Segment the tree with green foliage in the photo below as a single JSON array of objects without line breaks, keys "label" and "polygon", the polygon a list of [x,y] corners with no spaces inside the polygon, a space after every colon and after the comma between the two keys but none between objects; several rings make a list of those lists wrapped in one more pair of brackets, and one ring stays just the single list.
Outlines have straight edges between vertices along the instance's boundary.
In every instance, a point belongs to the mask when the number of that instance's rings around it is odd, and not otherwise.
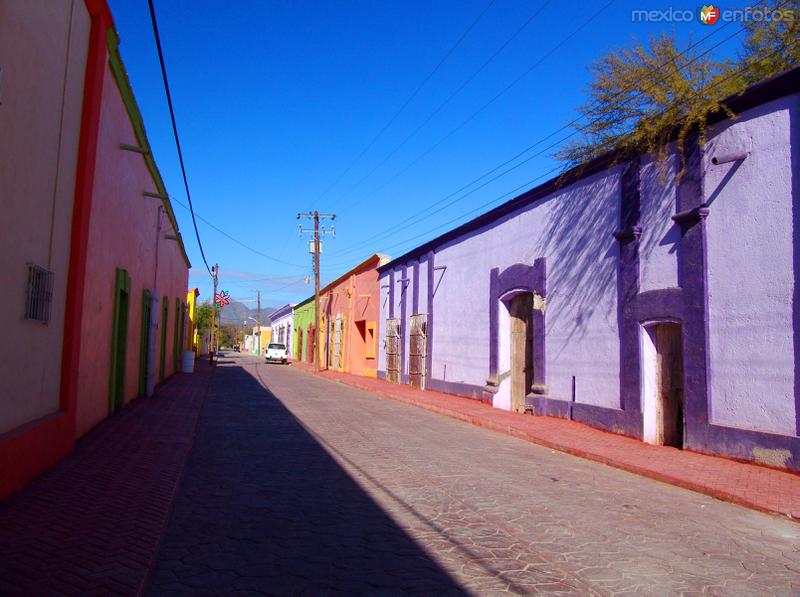
[{"label": "tree with green foliage", "polygon": [[215,309],[208,300],[207,300],[197,306],[196,313],[196,319],[195,326],[198,331],[203,331],[211,329]]},{"label": "tree with green foliage", "polygon": [[225,348],[233,347],[237,342],[237,337],[238,327],[234,324],[221,324],[219,331],[219,343],[220,347],[227,347]]},{"label": "tree with green foliage", "polygon": [[745,24],[748,34],[743,50],[740,54],[740,64],[750,66],[744,74],[744,80],[749,85],[761,81],[800,64],[800,0],[773,0],[767,4],[767,12],[773,17],[766,21],[751,21]]},{"label": "tree with green foliage", "polygon": [[771,2],[771,15],[779,8],[786,17],[794,15],[794,20],[754,21],[746,24],[747,37],[738,60],[719,62],[710,57],[710,50],[701,50],[701,44],[694,43],[681,52],[672,37],[665,35],[650,38],[647,46],[637,43],[633,47],[608,53],[590,67],[592,78],[588,92],[589,101],[579,109],[583,123],[576,126],[578,138],[563,146],[555,156],[571,169],[609,152],[614,152],[615,164],[642,154],[652,154],[664,165],[668,152],[674,149],[683,161],[686,142],[690,135],[697,135],[702,143],[705,139],[706,123],[711,113],[723,112],[732,118],[736,116],[724,103],[725,98],[741,93],[747,86],[798,64],[798,20],[800,16],[800,0],[784,2]]}]

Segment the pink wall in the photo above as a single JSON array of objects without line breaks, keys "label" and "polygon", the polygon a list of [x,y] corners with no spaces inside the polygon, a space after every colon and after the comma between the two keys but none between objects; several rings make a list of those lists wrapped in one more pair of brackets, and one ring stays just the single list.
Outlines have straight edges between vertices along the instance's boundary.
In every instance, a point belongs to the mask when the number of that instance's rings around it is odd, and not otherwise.
[{"label": "pink wall", "polygon": [[[70,251],[70,237],[90,19],[83,2],[31,2],[27,0],[4,0],[0,5],[0,51],[4,92],[0,109],[0,193],[3,211],[0,220],[0,252],[5,262],[0,274],[0,327],[3,331],[3,341],[0,345],[3,381],[0,385],[0,434],[57,411],[59,407],[60,368]],[[28,262],[53,272],[53,289],[49,323],[45,324],[24,319]]]},{"label": "pink wall", "polygon": [[[143,289],[153,290],[154,282],[157,220],[161,203],[159,199],[143,197],[143,191],[157,191],[141,154],[120,150],[120,143],[138,145],[137,141],[113,74],[107,68],[104,84],[90,229],[82,333],[86,341],[82,343],[77,416],[77,434],[82,435],[107,416],[109,411],[109,371],[116,267],[126,269],[131,279],[131,286],[124,396],[127,403],[138,395],[140,337]],[[188,266],[176,241],[164,239],[164,235],[176,234],[166,215],[162,215],[162,231],[158,256],[159,326],[156,338],[156,375],[158,374],[161,328],[161,302],[165,295],[169,300],[169,317],[167,322],[166,375],[172,374],[180,363],[173,362],[173,344],[176,297],[185,303],[188,280]]]}]

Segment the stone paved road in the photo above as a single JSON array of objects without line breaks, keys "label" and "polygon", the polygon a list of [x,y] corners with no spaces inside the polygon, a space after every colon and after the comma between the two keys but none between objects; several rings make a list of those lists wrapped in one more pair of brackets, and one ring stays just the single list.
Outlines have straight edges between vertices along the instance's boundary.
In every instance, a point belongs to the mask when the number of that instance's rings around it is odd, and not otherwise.
[{"label": "stone paved road", "polygon": [[800,525],[500,435],[279,365],[265,365],[248,356],[223,358],[212,383],[196,440],[150,585],[151,594],[196,592],[214,594],[230,591],[272,593],[454,593],[637,594],[800,595]]}]

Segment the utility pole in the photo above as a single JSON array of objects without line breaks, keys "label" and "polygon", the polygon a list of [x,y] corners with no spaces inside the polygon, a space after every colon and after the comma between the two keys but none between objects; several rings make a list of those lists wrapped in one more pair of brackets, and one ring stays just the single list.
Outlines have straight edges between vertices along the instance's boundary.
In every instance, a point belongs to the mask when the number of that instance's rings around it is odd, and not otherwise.
[{"label": "utility pole", "polygon": [[257,319],[258,331],[257,335],[258,347],[256,353],[259,354],[262,346],[261,339],[261,311],[260,290],[257,290]]},{"label": "utility pole", "polygon": [[215,341],[215,332],[217,309],[217,295],[218,273],[219,266],[216,264],[212,267],[213,287],[212,312],[212,316],[210,340],[210,362],[212,366],[214,363]]},{"label": "utility pole", "polygon": [[[319,219],[326,219],[335,220],[336,214],[321,214],[316,210],[307,214],[297,214],[297,219],[306,218],[313,218],[314,222],[313,235],[313,248],[314,264],[315,286],[315,315],[314,338],[314,364],[315,372],[319,372],[320,368],[320,348],[319,344],[320,332],[320,298],[319,294],[320,288],[320,235],[330,234],[331,236],[335,236],[335,230],[332,224],[329,230],[325,229],[324,225],[320,228]],[[300,225],[299,231],[301,234],[312,231],[305,229]]]}]

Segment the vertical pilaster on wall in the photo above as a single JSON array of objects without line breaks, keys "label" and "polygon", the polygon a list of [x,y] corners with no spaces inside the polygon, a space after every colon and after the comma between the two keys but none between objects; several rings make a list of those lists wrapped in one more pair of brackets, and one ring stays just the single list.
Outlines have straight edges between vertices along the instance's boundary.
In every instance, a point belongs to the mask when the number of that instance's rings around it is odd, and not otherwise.
[{"label": "vertical pilaster on wall", "polygon": [[413,265],[413,287],[412,310],[412,314],[417,315],[419,312],[419,271],[420,265],[418,259]]},{"label": "vertical pilaster on wall", "polygon": [[407,299],[407,295],[406,291],[408,282],[407,273],[407,266],[403,264],[400,285],[400,297],[401,307],[400,331],[401,357],[400,369],[401,383],[407,383],[407,361],[408,350],[406,350],[406,337]]},{"label": "vertical pilaster on wall", "polygon": [[395,273],[393,269],[389,274],[389,287],[388,291],[389,309],[389,319],[394,319],[394,303],[395,281]]},{"label": "vertical pilaster on wall", "polygon": [[796,435],[800,437],[800,162],[797,158],[797,148],[800,148],[800,119],[796,110],[790,110],[791,136],[790,147],[794,148],[794,156],[792,160],[792,179],[791,183],[792,195],[792,209],[793,231],[792,239],[793,261],[793,326],[794,382]]},{"label": "vertical pilaster on wall", "polygon": [[678,282],[683,291],[684,308],[683,345],[685,380],[685,403],[684,408],[686,427],[685,447],[702,447],[709,420],[710,393],[708,379],[709,366],[708,359],[708,302],[706,234],[705,217],[709,214],[703,199],[703,150],[696,135],[687,142],[683,176],[677,188],[678,214],[672,218],[682,227],[678,266]]},{"label": "vertical pilaster on wall", "polygon": [[489,355],[489,376],[487,380],[487,385],[486,392],[493,395],[496,391],[498,384],[498,377],[499,349],[498,342],[494,341],[492,330],[498,330],[499,306],[497,298],[499,293],[498,286],[499,268],[496,267],[491,270],[490,275],[489,302],[489,324],[490,332]]},{"label": "vertical pilaster on wall", "polygon": [[[535,394],[544,395],[548,394],[546,368],[546,307],[537,308],[535,302],[532,316],[533,328],[533,365],[534,369],[532,383],[531,392]],[[534,267],[537,277],[535,285],[541,297],[546,300],[547,294],[547,275],[546,258],[542,257],[534,260]]]},{"label": "vertical pilaster on wall", "polygon": [[640,217],[641,206],[640,185],[640,161],[638,157],[624,165],[621,175],[620,229],[613,234],[619,243],[619,257],[617,269],[617,310],[620,358],[619,362],[620,404],[621,409],[630,412],[641,412],[640,381],[640,369],[639,322],[631,309],[640,289],[639,239],[641,234]]},{"label": "vertical pilaster on wall", "polygon": [[434,267],[435,263],[434,258],[435,254],[434,251],[429,251],[426,258],[427,270],[427,335],[426,340],[427,344],[426,349],[426,371],[427,379],[432,379],[433,375],[432,367],[432,363],[434,324]]},{"label": "vertical pilaster on wall", "polygon": [[91,19],[84,83],[81,125],[76,170],[75,190],[70,237],[70,254],[66,296],[60,389],[60,407],[70,418],[70,441],[74,440],[74,430],[78,387],[76,374],[80,366],[82,320],[89,230],[97,152],[103,86],[108,58],[107,31],[112,23],[111,16],[106,5],[90,1],[87,5]]}]

